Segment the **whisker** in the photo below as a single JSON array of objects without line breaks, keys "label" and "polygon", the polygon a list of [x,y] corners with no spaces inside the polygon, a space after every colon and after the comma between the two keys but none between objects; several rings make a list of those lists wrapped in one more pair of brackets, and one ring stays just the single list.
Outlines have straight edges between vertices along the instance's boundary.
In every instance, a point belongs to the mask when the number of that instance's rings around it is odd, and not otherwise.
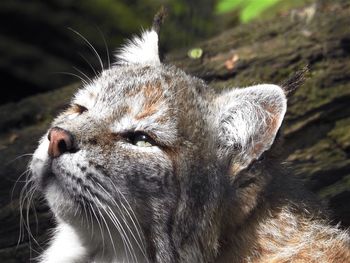
[{"label": "whisker", "polygon": [[[129,252],[131,256],[132,255],[131,248],[131,243],[129,242],[125,242],[129,240],[126,240],[127,236],[125,231],[122,226],[122,225],[117,217],[111,218],[107,211],[106,212],[107,214],[112,221],[113,225],[114,225],[121,236],[125,252],[126,252],[127,261],[129,262],[128,254],[126,250],[126,248]],[[101,204],[99,200],[97,198],[96,200]]]},{"label": "whisker", "polygon": [[[17,248],[20,243],[23,237],[24,240],[24,236],[21,235],[23,235],[22,231],[24,231],[23,228],[23,218],[22,203],[22,199],[24,188],[28,185],[26,184],[22,187],[22,191],[21,189],[18,202],[19,210],[20,220],[19,225],[20,223],[19,235],[17,243]],[[12,196],[11,199],[12,201]]]},{"label": "whisker", "polygon": [[[130,204],[123,194],[120,190],[121,189],[117,188],[113,181],[109,178],[108,178],[114,188],[122,198],[128,206],[129,208],[128,210],[121,201],[121,205],[123,206],[124,210],[127,214],[131,220],[134,227],[140,240],[141,244],[141,246],[138,242],[136,238],[136,237],[133,236],[138,245],[146,259],[147,259],[146,250],[146,246],[144,242],[144,238],[142,237],[140,232],[141,228],[141,227],[137,218]],[[131,215],[130,216],[129,210],[133,214]],[[135,220],[132,219],[134,218]]]},{"label": "whisker", "polygon": [[[30,216],[29,218],[31,208],[32,206],[32,199],[35,192],[35,188],[33,185],[32,188],[30,190],[30,194],[27,199],[26,214],[26,218],[27,222],[28,230],[36,245],[42,250],[44,250],[43,249],[34,236],[31,231],[30,226]],[[35,210],[35,205],[34,208]]]},{"label": "whisker", "polygon": [[87,86],[89,84],[85,79],[78,75],[73,73],[67,72],[52,72],[58,74],[62,74],[76,77],[83,82],[84,85]]},{"label": "whisker", "polygon": [[[20,231],[17,246],[20,244],[21,240],[24,240],[24,229],[28,230],[27,231],[28,237],[28,244],[29,248],[30,258],[32,258],[32,252],[39,254],[40,252],[33,248],[32,245],[32,239],[41,251],[42,250],[43,250],[41,246],[32,233],[30,224],[30,220],[29,213],[32,206],[33,205],[34,205],[32,201],[36,190],[36,187],[28,177],[29,177],[29,172],[28,174],[27,172],[26,177],[27,182],[26,183],[23,187],[20,193],[19,200],[20,222]],[[26,208],[26,214],[25,216],[22,209]],[[25,207],[25,202],[27,202],[27,204]],[[29,185],[31,187],[28,189]],[[35,205],[34,208],[35,210]]]},{"label": "whisker", "polygon": [[23,227],[27,228],[26,227],[24,219],[23,210],[24,204],[26,200],[29,189],[27,192],[27,187],[29,186],[30,182],[30,180],[28,180],[29,174],[26,174],[26,181],[27,181],[23,187],[22,188],[19,195],[19,203],[20,221],[20,231],[19,235],[18,244],[17,244],[18,246],[22,238],[24,239],[24,231]]},{"label": "whisker", "polygon": [[81,58],[87,63],[92,70],[94,74],[94,76],[97,76],[98,75],[95,69],[91,63],[80,53],[78,53]]},{"label": "whisker", "polygon": [[[98,224],[100,231],[102,239],[102,255],[104,255],[105,244],[104,239],[105,241],[104,236],[104,234],[100,221],[99,221],[94,209],[90,203],[90,207],[92,212],[93,213],[96,220]],[[87,193],[89,194],[91,199],[94,200],[93,196],[92,195],[88,189],[86,189]]]},{"label": "whisker", "polygon": [[[115,255],[117,255],[117,254],[113,238],[112,237],[108,224],[104,217],[100,211],[100,210],[101,209],[97,208],[100,215],[105,224],[105,226],[109,235],[113,248]],[[97,198],[96,197],[96,201],[100,203],[101,208],[105,211],[106,211],[102,204],[101,204]]]},{"label": "whisker", "polygon": [[[145,246],[143,242],[143,240],[140,234],[139,230],[136,226],[134,221],[127,208],[121,203],[121,205],[124,210],[127,214],[133,223],[135,230],[136,230],[142,244],[142,246],[139,242],[139,241],[128,224],[124,214],[121,210],[120,207],[112,197],[99,182],[95,182],[106,194],[109,198],[110,200],[116,207],[120,212],[120,213],[127,228],[127,229],[130,233],[135,241],[137,245],[140,249],[146,260],[148,261],[145,250]],[[119,191],[119,189],[116,190]]]},{"label": "whisker", "polygon": [[13,199],[14,193],[18,183],[22,182],[26,183],[27,181],[28,180],[20,181],[20,179],[25,175],[27,178],[27,174],[30,173],[30,167],[29,167],[22,173],[21,173],[15,182],[13,188],[12,186],[11,195],[11,202]]},{"label": "whisker", "polygon": [[25,153],[27,154],[23,154],[19,156],[18,156],[12,160],[5,164],[8,165],[9,165],[21,158],[29,156],[33,156],[35,154],[29,153]]},{"label": "whisker", "polygon": [[78,72],[84,76],[87,81],[87,83],[91,83],[92,81],[86,74],[76,67],[73,66],[74,69]]},{"label": "whisker", "polygon": [[108,68],[110,69],[111,67],[110,58],[108,46],[104,35],[100,28],[97,26],[98,31],[99,31],[104,43],[106,51],[107,60],[108,64]]},{"label": "whisker", "polygon": [[75,30],[69,27],[68,29],[70,30],[82,38],[89,47],[93,52],[96,55],[101,67],[101,71],[102,71],[104,67],[103,63],[99,54],[90,42],[81,34]]},{"label": "whisker", "polygon": [[92,209],[91,206],[91,204],[89,204],[88,211],[90,216],[91,222],[91,234],[90,238],[92,239],[93,238],[94,230],[94,225],[93,220],[91,208]]},{"label": "whisker", "polygon": [[[33,190],[31,195],[30,198],[29,202],[30,206],[30,209],[32,209],[35,221],[35,228],[37,234],[38,232],[38,218],[36,209],[35,204],[33,201],[35,193],[35,189],[36,190],[34,186],[33,185]],[[40,248],[42,247],[39,244]]]},{"label": "whisker", "polygon": [[111,210],[108,206],[109,212],[107,212],[108,215],[111,220],[116,228],[117,228],[119,233],[121,236],[124,248],[125,254],[127,258],[127,262],[129,262],[129,255],[135,259],[135,256],[133,252],[132,254],[132,245],[125,232],[120,221],[119,220]]},{"label": "whisker", "polygon": [[88,230],[90,228],[88,219],[86,207],[84,198],[83,200],[82,198],[81,202],[83,206],[85,218],[86,219],[86,223]]}]

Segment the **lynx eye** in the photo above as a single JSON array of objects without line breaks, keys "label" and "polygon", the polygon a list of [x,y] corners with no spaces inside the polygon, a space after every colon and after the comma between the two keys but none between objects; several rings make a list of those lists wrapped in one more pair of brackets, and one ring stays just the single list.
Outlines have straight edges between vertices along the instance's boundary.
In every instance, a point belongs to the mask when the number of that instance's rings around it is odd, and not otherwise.
[{"label": "lynx eye", "polygon": [[129,133],[128,136],[127,135],[129,141],[134,145],[140,147],[151,147],[156,145],[156,144],[152,138],[146,134],[141,132],[136,132],[134,133]]}]

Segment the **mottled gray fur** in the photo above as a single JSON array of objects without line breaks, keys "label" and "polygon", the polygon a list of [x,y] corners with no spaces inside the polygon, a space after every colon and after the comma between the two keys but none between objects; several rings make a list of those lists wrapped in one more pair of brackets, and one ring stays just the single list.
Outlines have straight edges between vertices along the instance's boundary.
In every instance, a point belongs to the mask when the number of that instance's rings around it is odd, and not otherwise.
[{"label": "mottled gray fur", "polygon": [[[42,191],[57,221],[57,229],[47,250],[40,258],[41,262],[146,262],[169,263],[182,262],[313,262],[321,257],[334,259],[327,247],[337,249],[344,259],[349,256],[349,239],[348,234],[328,225],[308,194],[303,191],[301,186],[291,180],[291,176],[281,171],[273,142],[280,127],[286,110],[286,97],[283,88],[273,85],[260,85],[243,89],[234,89],[217,95],[202,81],[174,67],[161,64],[158,57],[157,34],[153,30],[145,32],[126,46],[119,55],[120,63],[107,70],[78,92],[72,102],[72,106],[54,120],[50,127],[57,127],[71,136],[73,145],[67,149],[58,149],[59,155],[48,154],[50,130],[42,138],[31,163],[32,179],[36,187]],[[290,240],[302,244],[302,249],[291,245]],[[326,244],[313,252],[314,244]],[[330,233],[319,238],[316,233],[325,232]],[[288,222],[282,223],[280,218],[288,218]],[[288,228],[288,236],[282,235]]]}]

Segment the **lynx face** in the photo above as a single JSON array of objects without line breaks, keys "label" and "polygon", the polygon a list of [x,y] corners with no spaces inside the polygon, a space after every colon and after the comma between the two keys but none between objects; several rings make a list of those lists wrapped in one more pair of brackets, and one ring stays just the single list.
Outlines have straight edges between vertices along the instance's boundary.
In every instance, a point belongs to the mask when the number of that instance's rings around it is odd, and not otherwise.
[{"label": "lynx face", "polygon": [[[193,155],[192,149],[197,142],[193,139],[203,133],[204,129],[195,128],[193,124],[189,125],[187,131],[179,131],[179,125],[186,126],[184,122],[189,122],[186,117],[190,115],[200,116],[200,109],[189,109],[177,102],[176,98],[195,96],[184,89],[175,82],[169,80],[171,76],[169,71],[173,74],[182,74],[173,69],[146,67],[121,67],[117,66],[105,72],[94,83],[78,92],[72,102],[72,106],[62,114],[52,123],[52,127],[43,138],[36,154],[43,157],[33,159],[34,175],[46,192],[46,196],[54,211],[61,217],[70,212],[75,213],[76,207],[71,205],[71,201],[81,205],[85,200],[94,203],[94,199],[104,202],[111,206],[115,200],[127,198],[130,203],[136,204],[148,201],[145,199],[166,199],[166,195],[173,196],[175,192],[175,172],[177,160],[180,156],[177,152],[188,152]],[[66,142],[62,138],[63,149],[59,149],[57,154],[50,153],[49,146],[54,139],[52,134],[57,130],[69,134],[70,142]],[[62,200],[67,200],[68,204],[66,209],[62,210]],[[189,86],[189,80],[183,79],[180,84]]]},{"label": "lynx face", "polygon": [[[274,85],[262,85],[229,91],[219,95],[212,93],[205,83],[173,67],[163,65],[158,61],[157,34],[153,31],[147,31],[124,48],[118,56],[120,63],[105,71],[89,85],[78,91],[69,108],[54,120],[51,127],[41,140],[31,163],[33,179],[44,195],[59,224],[69,225],[76,233],[83,246],[89,248],[84,257],[98,257],[99,250],[106,250],[99,257],[104,261],[126,258],[143,262],[205,262],[215,259],[223,229],[221,223],[225,215],[225,207],[236,204],[237,216],[242,220],[256,204],[256,197],[245,198],[248,193],[259,192],[263,184],[260,179],[252,184],[243,184],[245,173],[248,182],[251,176],[245,169],[269,149],[281,124],[286,108],[286,99],[282,89]],[[227,199],[233,202],[228,206]]]}]

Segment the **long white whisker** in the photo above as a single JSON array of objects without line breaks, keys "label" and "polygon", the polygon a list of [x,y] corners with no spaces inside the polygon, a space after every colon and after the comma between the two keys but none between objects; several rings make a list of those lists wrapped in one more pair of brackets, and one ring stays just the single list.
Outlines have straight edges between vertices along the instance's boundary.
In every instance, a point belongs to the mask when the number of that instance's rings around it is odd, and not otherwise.
[{"label": "long white whisker", "polygon": [[91,83],[92,81],[85,73],[76,67],[73,66],[73,70],[74,69],[81,74],[83,75],[81,76],[84,76],[88,83]]},{"label": "long white whisker", "polygon": [[81,58],[87,63],[92,70],[94,74],[94,76],[97,76],[98,75],[95,69],[89,61],[80,53],[78,53]]},{"label": "long white whisker", "polygon": [[[26,214],[27,225],[28,229],[29,232],[28,232],[33,239],[35,243],[39,248],[43,250],[43,249],[36,239],[32,233],[30,229],[30,217],[29,217],[32,204],[32,199],[35,192],[35,186],[32,186],[32,187],[29,192],[30,192],[27,199]],[[34,208],[35,210],[35,205]]]},{"label": "long white whisker", "polygon": [[100,183],[96,182],[96,184],[100,186],[101,190],[103,190],[109,198],[110,200],[116,207],[120,212],[120,213],[127,228],[127,229],[130,233],[135,241],[137,245],[140,249],[145,258],[148,261],[145,250],[145,247],[142,241],[143,241],[139,231],[136,226],[133,219],[128,210],[121,202],[121,205],[122,207],[129,217],[133,223],[134,227],[137,232],[139,237],[142,244],[142,246],[139,242],[139,241],[128,224],[124,214],[121,210],[120,207],[112,197],[105,189]]},{"label": "long white whisker", "polygon": [[99,54],[90,42],[81,34],[75,30],[71,28],[67,28],[82,38],[85,42],[95,54],[97,57],[101,67],[101,70],[103,70],[104,66],[100,56]]},{"label": "long white whisker", "polygon": [[[24,239],[24,233],[21,231],[24,231],[23,226],[24,222],[23,221],[23,207],[24,197],[24,193],[26,193],[26,189],[28,186],[28,180],[25,185],[22,188],[19,195],[19,199],[18,203],[19,207],[20,223],[19,235],[18,239],[17,246],[19,245],[22,239],[23,237]],[[12,199],[12,194],[11,196],[11,201]],[[28,177],[27,175],[26,178]]]},{"label": "long white whisker", "polygon": [[120,235],[122,239],[126,257],[127,257],[127,261],[129,262],[129,255],[133,258],[135,259],[135,256],[133,252],[132,245],[121,223],[109,207],[108,208],[109,211],[106,211],[109,217],[113,223],[116,228],[117,228]]},{"label": "long white whisker", "polygon": [[89,226],[89,222],[86,208],[85,201],[84,199],[81,200],[83,207],[84,213],[86,221],[87,228],[89,229],[90,227]]},{"label": "long white whisker", "polygon": [[[32,208],[33,213],[35,221],[36,227],[36,233],[38,233],[38,218],[36,209],[35,204],[33,201],[35,193],[36,188],[35,187],[34,185],[32,188],[32,190],[33,188],[32,193],[30,197],[29,203]],[[43,250],[40,244],[39,247],[39,248]],[[38,243],[37,241],[36,243]]]},{"label": "long white whisker", "polygon": [[[19,198],[19,202],[20,220],[20,234],[18,242],[18,246],[19,244],[22,236],[23,239],[24,237],[24,232],[21,231],[24,231],[23,227],[26,228],[27,228],[26,223],[24,219],[23,211],[24,205],[26,201],[27,196],[29,192],[27,189],[30,183],[29,179],[26,183],[23,187],[20,193]],[[27,176],[26,174],[26,179],[28,179],[28,174]]]},{"label": "long white whisker", "polygon": [[[147,259],[146,251],[146,247],[144,241],[144,239],[140,232],[141,228],[141,227],[137,218],[130,204],[123,194],[120,190],[121,189],[117,188],[113,181],[109,178],[109,180],[115,189],[125,202],[127,204],[128,208],[127,209],[121,201],[121,204],[129,217],[130,218],[135,229],[142,245],[141,248],[136,238],[134,237],[135,240],[140,248],[146,259]],[[130,211],[132,215],[130,215],[129,211]],[[132,219],[134,218],[135,220]]]},{"label": "long white whisker", "polygon": [[97,28],[101,35],[105,46],[107,59],[108,65],[109,70],[111,66],[110,60],[109,51],[107,43],[103,33],[98,26]]},{"label": "long white whisker", "polygon": [[[24,236],[24,229],[26,229],[28,234],[28,244],[29,248],[30,258],[32,258],[32,251],[33,251],[38,254],[40,253],[32,247],[32,243],[31,240],[35,240],[34,241],[41,250],[42,248],[33,235],[31,231],[30,226],[29,213],[31,205],[31,200],[36,190],[35,185],[31,185],[30,189],[28,190],[27,191],[28,185],[29,187],[32,182],[28,178],[29,176],[29,172],[26,176],[27,181],[20,193],[19,199],[20,221],[20,234],[17,245],[17,247]],[[27,202],[26,211],[26,219],[24,219],[23,211],[25,204],[25,202]]]},{"label": "long white whisker", "polygon": [[[102,255],[104,255],[105,244],[104,241],[104,233],[100,222],[94,210],[94,209],[90,203],[90,207],[92,212],[93,213],[96,220],[100,229],[100,231],[102,239],[102,247],[103,245],[102,251]],[[92,195],[88,189],[86,189],[87,192],[90,196],[91,200],[95,200],[94,199]]]},{"label": "long white whisker", "polygon": [[[124,248],[126,252],[126,256],[129,263],[129,261],[128,254],[126,250],[126,248],[129,252],[131,256],[132,255],[131,248],[132,246],[130,242],[125,242],[129,240],[126,240],[127,236],[125,230],[124,230],[122,225],[117,217],[115,217],[111,218],[111,217],[106,210],[106,212],[107,214],[112,221],[113,225],[117,228],[118,231],[121,236]],[[97,199],[97,200],[99,203],[101,202]]]},{"label": "long white whisker", "polygon": [[94,226],[92,214],[91,208],[92,210],[90,203],[88,208],[89,208],[91,209],[87,209],[89,213],[91,221],[91,234],[90,238],[92,239],[93,238],[94,230]]},{"label": "long white whisker", "polygon": [[67,75],[76,77],[80,80],[81,80],[83,84],[87,86],[89,83],[84,79],[80,76],[76,74],[68,72],[54,72],[54,73]]},{"label": "long white whisker", "polygon": [[17,160],[21,158],[29,156],[33,156],[35,154],[29,153],[25,153],[27,154],[23,154],[19,156],[18,156],[12,160],[5,164],[7,165],[11,164]]},{"label": "long white whisker", "polygon": [[[98,207],[98,212],[104,223],[106,228],[111,241],[112,245],[115,255],[117,255],[117,254],[113,238],[111,233],[107,222],[104,217],[99,208]],[[105,209],[102,204],[101,204],[97,198],[94,199],[99,203],[101,208],[104,210],[105,210]]]},{"label": "long white whisker", "polygon": [[[124,195],[120,190],[114,183],[110,178],[108,178],[111,183],[112,184],[114,188],[126,203],[128,206],[132,214],[133,218],[135,218],[136,224],[137,226],[134,227],[141,229],[141,227],[137,218],[130,204],[127,199],[126,199]],[[143,239],[140,233],[138,233],[139,237],[141,240],[142,242],[143,240]]]},{"label": "long white whisker", "polygon": [[30,173],[30,167],[28,167],[24,172],[20,174],[20,175],[15,182],[13,187],[11,191],[11,202],[13,199],[14,192],[16,188],[16,187],[19,182],[23,182],[27,183],[28,181],[27,179],[23,181],[20,181],[20,179],[24,176],[26,176],[26,178],[28,177],[28,173]]}]

